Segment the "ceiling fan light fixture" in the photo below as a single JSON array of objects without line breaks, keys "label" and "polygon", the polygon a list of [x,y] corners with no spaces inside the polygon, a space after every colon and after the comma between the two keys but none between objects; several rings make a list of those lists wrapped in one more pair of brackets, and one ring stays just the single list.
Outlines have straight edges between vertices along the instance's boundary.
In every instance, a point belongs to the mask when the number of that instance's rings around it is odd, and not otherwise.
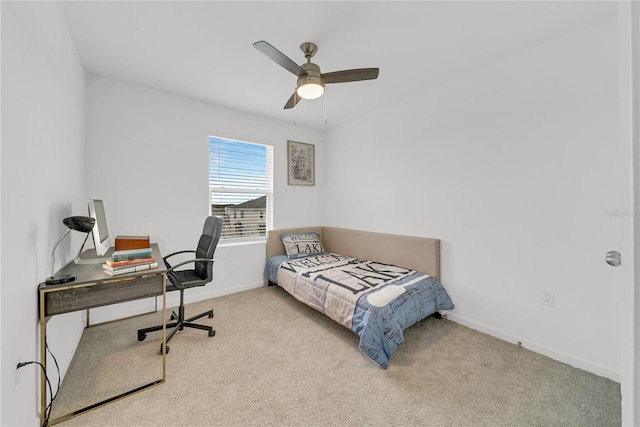
[{"label": "ceiling fan light fixture", "polygon": [[[321,79],[319,69],[316,71],[312,69],[306,71],[308,74],[298,78],[296,91],[298,96],[304,99],[315,99],[323,95],[324,91],[324,86]],[[315,65],[313,64],[304,64],[307,65]]]},{"label": "ceiling fan light fixture", "polygon": [[301,86],[297,88],[297,92],[300,97],[304,99],[315,99],[323,95],[324,91],[324,87],[322,85],[315,83],[309,83]]}]

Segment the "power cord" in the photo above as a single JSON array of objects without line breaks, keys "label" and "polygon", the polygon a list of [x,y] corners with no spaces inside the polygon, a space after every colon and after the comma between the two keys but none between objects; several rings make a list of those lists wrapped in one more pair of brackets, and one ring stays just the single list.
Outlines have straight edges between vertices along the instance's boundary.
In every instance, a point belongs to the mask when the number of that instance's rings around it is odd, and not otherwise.
[{"label": "power cord", "polygon": [[42,363],[36,361],[22,362],[18,363],[16,369],[19,369],[25,366],[32,364],[38,365],[41,369],[47,383],[51,399],[48,405],[46,406],[44,416],[44,422],[42,427],[47,427],[48,425],[53,402],[57,396],[60,389],[60,369],[57,360],[49,348],[45,337],[45,348],[49,353],[53,359],[57,370],[58,375],[58,379],[56,392],[54,396],[52,389],[52,386],[47,374],[45,367]]}]

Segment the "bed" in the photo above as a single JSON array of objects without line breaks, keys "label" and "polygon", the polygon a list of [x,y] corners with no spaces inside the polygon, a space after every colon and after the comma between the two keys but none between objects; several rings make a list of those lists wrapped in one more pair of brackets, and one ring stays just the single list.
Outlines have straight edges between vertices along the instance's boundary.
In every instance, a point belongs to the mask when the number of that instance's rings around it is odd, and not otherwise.
[{"label": "bed", "polygon": [[447,311],[455,308],[450,297],[440,281],[440,240],[436,239],[378,233],[332,227],[313,227],[273,230],[268,233],[265,275],[268,285],[279,285],[298,300],[306,304],[353,331],[360,337],[359,349],[380,367],[387,368],[391,356],[404,341],[404,330],[431,315],[438,317],[439,311]]}]

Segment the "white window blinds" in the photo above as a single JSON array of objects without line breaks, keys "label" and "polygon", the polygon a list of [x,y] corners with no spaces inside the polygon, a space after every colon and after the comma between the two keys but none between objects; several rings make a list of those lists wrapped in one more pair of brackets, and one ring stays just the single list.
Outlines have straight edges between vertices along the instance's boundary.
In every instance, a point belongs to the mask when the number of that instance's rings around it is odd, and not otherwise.
[{"label": "white window blinds", "polygon": [[221,239],[263,238],[266,236],[266,231],[272,228],[273,147],[254,143],[232,140],[214,136],[210,136],[209,173],[209,186],[211,214],[222,217],[224,225]]}]

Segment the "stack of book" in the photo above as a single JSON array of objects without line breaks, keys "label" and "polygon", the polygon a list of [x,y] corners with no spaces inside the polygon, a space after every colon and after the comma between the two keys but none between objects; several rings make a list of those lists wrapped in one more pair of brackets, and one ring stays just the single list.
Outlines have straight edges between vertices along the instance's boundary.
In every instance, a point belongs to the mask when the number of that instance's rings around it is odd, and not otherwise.
[{"label": "stack of book", "polygon": [[110,275],[117,275],[130,273],[158,267],[157,261],[152,255],[152,248],[148,246],[129,249],[118,250],[118,245],[116,245],[116,250],[113,252],[112,257],[103,264],[104,272]]}]

